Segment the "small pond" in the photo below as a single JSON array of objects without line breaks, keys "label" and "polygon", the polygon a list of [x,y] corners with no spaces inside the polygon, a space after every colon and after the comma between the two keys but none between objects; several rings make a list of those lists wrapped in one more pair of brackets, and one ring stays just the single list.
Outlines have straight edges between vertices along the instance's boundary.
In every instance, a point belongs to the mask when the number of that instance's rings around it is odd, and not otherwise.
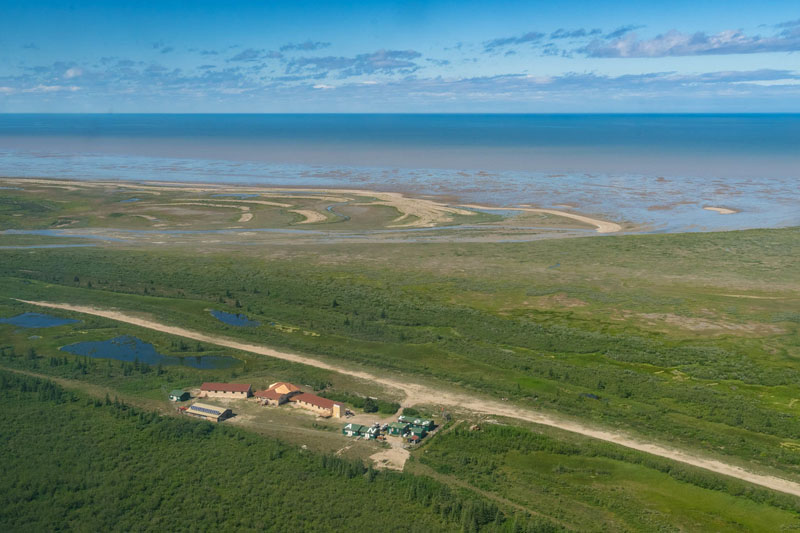
[{"label": "small pond", "polygon": [[239,364],[240,360],[227,356],[195,356],[179,357],[167,356],[156,351],[154,346],[137,338],[126,335],[103,341],[89,341],[76,343],[62,347],[61,350],[78,355],[95,358],[112,359],[130,362],[138,361],[152,366],[160,364],[167,366],[186,366],[198,369],[226,369]]},{"label": "small pond", "polygon": [[224,323],[229,325],[243,327],[255,327],[260,325],[260,323],[250,319],[245,314],[234,314],[221,311],[211,310],[212,316]]},{"label": "small pond", "polygon": [[45,328],[58,326],[80,322],[77,320],[58,317],[45,314],[35,313],[24,313],[10,318],[0,318],[0,323],[10,324],[25,328]]},{"label": "small pond", "polygon": [[135,198],[129,198],[124,200],[120,200],[119,203],[128,203],[137,202],[141,199],[133,197]]}]

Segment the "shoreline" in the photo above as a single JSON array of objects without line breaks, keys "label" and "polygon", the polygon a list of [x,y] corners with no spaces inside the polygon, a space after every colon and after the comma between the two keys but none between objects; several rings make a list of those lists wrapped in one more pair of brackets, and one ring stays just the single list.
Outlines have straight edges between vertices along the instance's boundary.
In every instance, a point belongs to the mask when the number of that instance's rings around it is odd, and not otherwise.
[{"label": "shoreline", "polygon": [[[15,183],[25,182],[74,191],[81,186],[91,188],[111,186],[156,194],[166,191],[199,193],[236,191],[242,194],[258,194],[259,198],[276,199],[295,196],[291,193],[309,193],[315,199],[320,195],[351,195],[375,200],[350,203],[356,206],[384,206],[394,208],[401,214],[385,227],[390,229],[447,227],[455,215],[472,216],[476,212],[468,210],[498,210],[551,214],[594,226],[597,233],[604,234],[620,232],[624,228],[616,223],[561,210],[529,207],[495,207],[470,204],[457,204],[447,203],[430,194],[412,196],[405,192],[383,191],[368,189],[292,186],[288,187],[256,186],[200,182],[194,183],[144,181],[140,182],[95,180],[71,180],[44,178],[0,178],[0,180]],[[173,203],[168,205],[190,205],[239,209],[242,213],[239,222],[249,222],[253,217],[247,204],[260,204],[275,207],[291,207],[290,204],[249,198],[225,199],[213,198],[219,204],[195,202],[191,199]],[[326,215],[307,209],[290,209],[289,211],[305,218],[296,224],[314,224],[326,221]],[[321,200],[343,201],[348,198],[319,196]]]}]

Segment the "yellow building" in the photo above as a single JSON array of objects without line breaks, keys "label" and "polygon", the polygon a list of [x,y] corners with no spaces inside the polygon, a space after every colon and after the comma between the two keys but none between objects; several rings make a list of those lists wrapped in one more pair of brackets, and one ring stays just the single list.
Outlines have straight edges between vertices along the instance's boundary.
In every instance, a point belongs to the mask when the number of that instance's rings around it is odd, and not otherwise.
[{"label": "yellow building", "polygon": [[252,393],[251,385],[247,384],[227,383],[206,382],[201,385],[201,397],[212,397],[221,398],[242,399],[250,397]]},{"label": "yellow building", "polygon": [[289,400],[299,407],[315,412],[319,416],[340,418],[344,416],[345,412],[345,408],[343,404],[308,393],[302,393],[291,396]]}]

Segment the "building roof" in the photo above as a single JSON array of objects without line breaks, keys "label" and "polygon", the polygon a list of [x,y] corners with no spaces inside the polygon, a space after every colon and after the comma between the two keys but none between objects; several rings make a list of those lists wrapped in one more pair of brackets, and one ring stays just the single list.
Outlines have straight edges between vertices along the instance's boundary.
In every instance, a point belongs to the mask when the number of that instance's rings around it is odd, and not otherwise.
[{"label": "building roof", "polygon": [[182,390],[179,390],[175,389],[177,390],[173,390],[170,392],[170,396],[175,396],[179,397],[185,394],[186,394],[186,392]]},{"label": "building roof", "polygon": [[424,427],[431,426],[433,422],[430,420],[410,417],[408,416],[402,415],[397,419],[401,422],[408,423],[417,426],[422,426]]},{"label": "building roof", "polygon": [[309,393],[301,393],[290,398],[289,401],[294,402],[303,402],[324,409],[332,409],[334,405],[342,405],[341,403]]},{"label": "building roof", "polygon": [[275,400],[279,400],[286,395],[285,394],[272,389],[267,389],[269,390],[258,391],[254,393],[255,397],[268,399]]},{"label": "building roof", "polygon": [[388,424],[388,427],[398,429],[407,429],[409,425],[408,423],[398,422],[393,422]]},{"label": "building roof", "polygon": [[268,390],[274,390],[282,394],[288,394],[294,392],[300,392],[300,388],[290,383],[286,382],[277,382],[270,385]]},{"label": "building roof", "polygon": [[252,389],[250,384],[226,383],[206,382],[201,385],[201,390],[206,391],[238,392],[247,392]]},{"label": "building roof", "polygon": [[366,427],[362,425],[355,423],[347,423],[349,424],[345,425],[343,429],[346,431],[350,431],[354,432],[363,433],[366,429]]},{"label": "building roof", "polygon": [[201,403],[194,403],[188,407],[187,411],[194,412],[204,414],[204,415],[219,416],[229,410],[228,408],[222,407]]}]

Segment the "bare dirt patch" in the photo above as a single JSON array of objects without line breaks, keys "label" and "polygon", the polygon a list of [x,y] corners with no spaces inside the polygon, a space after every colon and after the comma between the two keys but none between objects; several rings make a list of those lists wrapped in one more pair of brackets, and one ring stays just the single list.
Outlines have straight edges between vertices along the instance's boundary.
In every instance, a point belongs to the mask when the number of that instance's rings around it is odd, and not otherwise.
[{"label": "bare dirt patch", "polygon": [[783,333],[783,329],[775,325],[751,322],[745,323],[736,323],[719,319],[715,320],[704,318],[682,316],[669,313],[643,313],[636,316],[649,320],[651,325],[666,324],[674,326],[690,331],[717,332],[721,333],[726,332],[756,333],[765,334]]},{"label": "bare dirt patch", "polygon": [[380,469],[403,470],[404,466],[410,455],[409,450],[403,448],[403,443],[401,438],[397,437],[388,437],[386,442],[390,445],[390,448],[374,454],[369,457],[375,463],[375,467]]}]

